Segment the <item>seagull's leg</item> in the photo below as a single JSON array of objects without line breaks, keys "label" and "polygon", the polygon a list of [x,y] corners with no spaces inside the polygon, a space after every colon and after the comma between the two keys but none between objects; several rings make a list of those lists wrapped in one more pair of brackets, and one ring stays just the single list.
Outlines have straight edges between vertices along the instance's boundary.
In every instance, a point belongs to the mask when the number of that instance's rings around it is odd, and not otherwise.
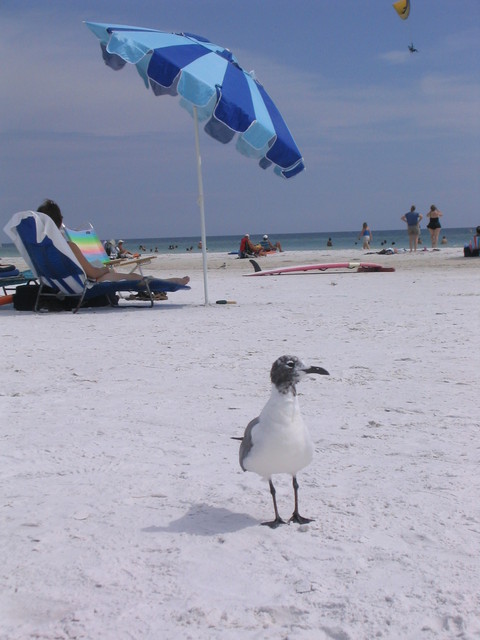
[{"label": "seagull's leg", "polygon": [[262,524],[270,527],[271,528],[276,528],[282,524],[286,524],[285,521],[280,518],[278,511],[276,500],[276,491],[273,484],[271,479],[269,479],[270,492],[272,496],[274,508],[275,516],[275,520],[268,522],[263,522]]},{"label": "seagull's leg", "polygon": [[294,523],[304,524],[312,521],[312,519],[305,518],[299,514],[298,509],[298,488],[299,486],[295,475],[294,474],[292,484],[293,484],[295,503],[294,507],[294,511],[290,519],[290,522],[296,522]]}]

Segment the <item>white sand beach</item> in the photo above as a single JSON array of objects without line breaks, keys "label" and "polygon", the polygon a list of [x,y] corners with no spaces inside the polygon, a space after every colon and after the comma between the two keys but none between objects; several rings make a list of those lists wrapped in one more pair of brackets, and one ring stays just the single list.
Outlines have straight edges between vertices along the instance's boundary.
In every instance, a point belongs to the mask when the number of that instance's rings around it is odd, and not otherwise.
[{"label": "white sand beach", "polygon": [[[253,270],[247,261],[220,254],[209,255],[209,306],[204,306],[201,255],[163,255],[144,271],[163,277],[190,275],[192,290],[174,293],[151,309],[83,309],[77,314],[16,312],[11,305],[0,307],[2,341],[1,408],[0,640],[50,639],[127,640],[232,640],[243,639],[336,640],[472,640],[480,638],[479,364],[480,260],[463,258],[458,248],[387,256],[365,255],[361,250],[306,253],[287,252],[261,259],[262,266],[360,260],[396,267],[395,273],[316,273],[261,277],[242,277]],[[315,522],[270,529],[259,525],[274,515],[267,483],[239,468],[237,436],[241,436],[248,422],[259,413],[270,394],[269,370],[274,360],[284,354],[296,355],[308,364],[326,367],[331,376],[310,376],[298,386],[301,408],[316,448],[312,464],[298,474],[300,511]],[[290,477],[276,476],[279,513],[288,520],[294,506]],[[237,304],[216,305],[221,298]]]}]

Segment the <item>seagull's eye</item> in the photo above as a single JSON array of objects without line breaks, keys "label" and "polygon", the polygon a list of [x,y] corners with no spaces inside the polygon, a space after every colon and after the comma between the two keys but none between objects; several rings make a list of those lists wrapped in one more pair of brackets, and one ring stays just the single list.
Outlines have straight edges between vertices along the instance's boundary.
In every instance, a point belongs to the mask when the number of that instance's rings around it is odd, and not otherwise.
[{"label": "seagull's eye", "polygon": [[294,368],[294,362],[291,360],[286,363],[286,366],[290,368]]}]

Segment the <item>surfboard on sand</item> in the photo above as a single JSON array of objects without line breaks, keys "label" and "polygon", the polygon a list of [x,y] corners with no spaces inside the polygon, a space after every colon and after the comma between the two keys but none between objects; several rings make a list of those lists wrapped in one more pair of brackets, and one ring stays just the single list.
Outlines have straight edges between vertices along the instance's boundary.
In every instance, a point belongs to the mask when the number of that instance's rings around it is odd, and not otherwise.
[{"label": "surfboard on sand", "polygon": [[274,269],[262,270],[259,264],[254,259],[249,259],[254,268],[254,273],[244,274],[248,276],[256,276],[279,275],[289,273],[294,273],[314,271],[324,272],[330,270],[338,270],[342,269],[351,270],[357,273],[386,272],[392,272],[396,269],[389,267],[385,267],[377,263],[357,262],[319,263],[320,264],[299,265],[280,267]]}]

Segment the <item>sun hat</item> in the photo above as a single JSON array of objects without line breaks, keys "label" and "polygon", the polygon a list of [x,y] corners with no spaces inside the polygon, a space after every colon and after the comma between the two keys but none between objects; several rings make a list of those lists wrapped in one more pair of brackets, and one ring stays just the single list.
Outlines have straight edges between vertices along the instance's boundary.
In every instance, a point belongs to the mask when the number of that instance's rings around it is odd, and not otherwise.
[{"label": "sun hat", "polygon": [[123,240],[119,240],[118,243],[119,244],[123,244],[124,241]]},{"label": "sun hat", "polygon": [[267,240],[268,239],[268,235],[265,234],[263,237],[264,240]]}]

